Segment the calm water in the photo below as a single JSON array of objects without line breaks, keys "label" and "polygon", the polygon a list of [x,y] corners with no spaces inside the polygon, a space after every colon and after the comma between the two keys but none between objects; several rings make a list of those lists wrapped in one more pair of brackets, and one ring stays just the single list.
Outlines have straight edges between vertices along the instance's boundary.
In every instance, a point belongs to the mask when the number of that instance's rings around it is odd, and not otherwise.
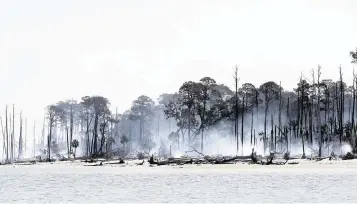
[{"label": "calm water", "polygon": [[319,203],[323,202],[338,203],[344,202],[357,203],[357,170],[340,168],[331,170],[321,168],[300,170],[291,169],[287,171],[283,169],[255,169],[223,168],[217,169],[213,165],[199,170],[194,168],[154,167],[92,167],[57,165],[37,166],[0,167],[0,203],[107,203],[111,202],[116,203],[124,202],[130,203],[204,203],[241,202],[245,203],[268,202],[300,202]]}]

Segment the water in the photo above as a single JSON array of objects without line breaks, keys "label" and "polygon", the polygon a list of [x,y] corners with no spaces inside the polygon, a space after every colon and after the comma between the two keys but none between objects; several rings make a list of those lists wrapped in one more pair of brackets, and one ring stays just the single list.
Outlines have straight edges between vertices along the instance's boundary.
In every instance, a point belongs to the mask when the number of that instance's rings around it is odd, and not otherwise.
[{"label": "water", "polygon": [[86,167],[79,165],[65,165],[47,164],[45,165],[21,166],[12,166],[0,167],[0,203],[118,203],[122,202],[127,203],[220,203],[224,202],[235,203],[239,202],[248,203],[284,202],[282,203],[300,202],[317,203],[328,202],[332,203],[349,202],[355,203],[357,199],[357,168],[346,168],[342,166],[333,168],[306,168],[292,167],[288,168],[250,167],[231,166],[171,167],[151,167],[145,166],[117,167]]}]

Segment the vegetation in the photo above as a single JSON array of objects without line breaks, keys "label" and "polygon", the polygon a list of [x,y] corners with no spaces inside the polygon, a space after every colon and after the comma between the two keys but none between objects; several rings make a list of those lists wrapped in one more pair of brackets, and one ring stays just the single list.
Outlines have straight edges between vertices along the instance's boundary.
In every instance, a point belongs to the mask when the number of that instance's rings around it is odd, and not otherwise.
[{"label": "vegetation", "polygon": [[[243,149],[262,147],[263,151],[287,152],[296,147],[301,147],[303,156],[307,148],[318,149],[319,156],[330,153],[336,144],[340,147],[345,143],[349,144],[355,154],[357,149],[356,118],[356,97],[357,77],[353,74],[353,84],[349,87],[345,82],[341,67],[338,82],[330,79],[320,79],[322,67],[318,66],[313,72],[311,79],[301,76],[294,91],[284,90],[281,85],[273,81],[268,81],[258,86],[248,83],[238,84],[238,67],[234,74],[234,91],[224,84],[220,84],[210,77],[205,77],[197,81],[184,82],[175,93],[167,93],[160,95],[156,103],[149,97],[143,95],[134,100],[131,107],[122,114],[112,113],[109,100],[102,96],[85,96],[78,102],[74,100],[61,101],[47,107],[47,121],[44,125],[42,138],[36,144],[38,149],[47,149],[47,159],[50,160],[55,147],[57,154],[62,150],[66,150],[63,156],[70,157],[72,152],[75,157],[78,146],[83,156],[94,158],[110,153],[119,152],[127,154],[137,152],[148,154],[155,148],[175,150],[185,151],[191,148],[200,148],[201,152],[206,152],[205,147],[214,131],[219,131],[219,137],[229,140],[236,148],[236,152],[231,154],[244,154]],[[19,157],[23,156],[22,115],[20,122],[19,145],[16,151],[14,130],[14,112],[9,114],[6,107],[5,124],[2,129],[3,137],[3,148],[6,161],[12,161],[17,150]],[[357,51],[350,53],[353,63],[357,63]],[[47,137],[44,137],[46,130],[48,126]]]}]

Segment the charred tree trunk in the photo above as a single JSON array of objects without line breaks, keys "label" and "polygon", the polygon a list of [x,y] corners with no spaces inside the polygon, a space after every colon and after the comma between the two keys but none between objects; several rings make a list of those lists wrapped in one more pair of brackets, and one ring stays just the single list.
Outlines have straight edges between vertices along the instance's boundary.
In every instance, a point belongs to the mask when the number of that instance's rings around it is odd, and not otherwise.
[{"label": "charred tree trunk", "polygon": [[[279,108],[278,123],[279,130],[283,129],[281,128],[282,124],[281,117],[283,105],[282,96],[282,92],[281,81],[279,87],[280,88],[279,93]],[[279,135],[280,141],[280,149],[282,149],[282,135],[280,130],[278,134]],[[275,150],[276,152],[276,148],[275,146]],[[276,132],[276,129],[275,130]]]},{"label": "charred tree trunk", "polygon": [[24,144],[25,142],[24,147],[24,152],[23,157],[26,157],[27,155],[27,118],[25,118],[25,137]]},{"label": "charred tree trunk", "polygon": [[242,151],[242,155],[245,153],[243,153],[244,137],[244,120],[245,106],[244,104],[245,100],[245,96],[243,95],[242,107],[241,120],[241,139]]},{"label": "charred tree trunk", "polygon": [[33,156],[35,159],[36,155],[36,121],[34,122],[33,133]]},{"label": "charred tree trunk", "polygon": [[[290,104],[290,97],[288,97],[287,106],[287,114],[286,116],[288,120],[289,129],[290,135],[290,141],[291,139],[291,130],[292,132],[291,128],[290,123],[291,125],[291,120],[289,108]],[[288,144],[289,143],[287,133],[286,135],[287,151],[289,151]]]},{"label": "charred tree trunk", "polygon": [[[74,126],[73,128],[74,124],[73,126],[74,121],[73,114],[73,106],[71,103],[70,110],[70,130],[69,143],[70,141],[69,146],[69,151],[70,153],[74,151],[72,151],[72,146],[71,144],[73,140],[73,130]],[[66,124],[66,129],[67,139],[68,141],[68,129]]]},{"label": "charred tree trunk", "polygon": [[20,112],[20,129],[19,140],[18,155],[18,159],[22,158],[23,145],[22,130],[22,115]]},{"label": "charred tree trunk", "polygon": [[205,129],[204,124],[205,118],[206,104],[206,100],[204,100],[203,107],[202,117],[201,122],[201,152],[203,152],[203,148],[204,134],[204,127]]},{"label": "charred tree trunk", "polygon": [[339,127],[340,141],[340,145],[342,144],[343,130],[344,113],[344,90],[342,74],[342,70],[341,65],[339,69],[340,71],[340,123]]},{"label": "charred tree trunk", "polygon": [[6,132],[6,147],[7,145],[6,150],[6,162],[9,162],[9,138],[8,123],[8,109],[6,105],[6,112],[5,110],[6,117],[5,121],[6,120],[5,124]]},{"label": "charred tree trunk", "polygon": [[238,131],[239,127],[238,126],[238,69],[236,66],[235,70],[235,74],[234,78],[235,82],[235,132],[236,148],[237,153],[238,155],[239,147],[239,140],[238,136],[239,138]]},{"label": "charred tree trunk", "polygon": [[[318,66],[317,85],[317,118],[317,135],[319,139],[319,157],[321,157],[322,151],[321,153],[322,143],[323,137],[322,139],[321,124],[321,115],[320,110],[321,112],[320,103],[321,99],[320,84],[321,68],[322,67]],[[326,110],[325,111],[326,113]]]},{"label": "charred tree trunk", "polygon": [[87,156],[88,158],[91,154],[91,148],[89,128],[90,124],[89,123],[89,114],[87,111],[86,122],[86,131],[87,143],[86,148],[87,152]]},{"label": "charred tree trunk", "polygon": [[[277,127],[277,126],[274,127],[275,141],[274,150],[276,153],[277,149],[277,129],[276,131]],[[280,131],[279,130],[279,132],[280,132]]]},{"label": "charred tree trunk", "polygon": [[12,132],[11,141],[12,161],[14,161],[15,155],[15,107],[13,104],[13,108],[12,123]]},{"label": "charred tree trunk", "polygon": [[271,130],[270,145],[270,150],[271,152],[274,148],[274,125],[273,114],[271,114]]},{"label": "charred tree trunk", "polygon": [[71,147],[70,143],[69,134],[67,124],[66,126],[66,138],[67,152],[68,158],[70,158],[70,145]]},{"label": "charred tree trunk", "polygon": [[[53,121],[50,121],[49,132],[47,142],[47,149],[48,161],[51,161],[51,143],[52,131]],[[51,118],[50,120],[52,120]]]},{"label": "charred tree trunk", "polygon": [[96,154],[98,153],[97,148],[98,133],[98,129],[99,115],[98,113],[95,113],[94,127],[93,134],[94,132],[93,143],[93,150],[92,154]]},{"label": "charred tree trunk", "polygon": [[264,124],[264,133],[263,142],[264,148],[264,152],[265,154],[267,143],[266,145],[267,141],[266,143],[267,139],[267,119],[268,109],[268,105],[269,104],[265,103],[265,109]]},{"label": "charred tree trunk", "polygon": [[252,147],[253,144],[253,130],[254,122],[253,118],[254,118],[253,112],[252,110],[251,117],[251,142],[250,142]]},{"label": "charred tree trunk", "polygon": [[312,114],[313,110],[312,111],[313,107],[313,103],[311,101],[311,104],[309,108],[309,137],[310,141],[309,142],[311,147],[313,147],[313,112]]}]

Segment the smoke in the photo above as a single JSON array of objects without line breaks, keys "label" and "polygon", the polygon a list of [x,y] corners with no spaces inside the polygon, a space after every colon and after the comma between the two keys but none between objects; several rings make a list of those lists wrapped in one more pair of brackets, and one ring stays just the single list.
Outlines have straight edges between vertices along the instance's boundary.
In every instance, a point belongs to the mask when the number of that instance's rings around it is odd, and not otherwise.
[{"label": "smoke", "polygon": [[[241,123],[239,119],[239,129],[238,142],[234,137],[233,121],[224,121],[206,131],[205,132],[203,140],[203,149],[201,152],[201,135],[197,135],[196,140],[190,144],[192,145],[187,144],[187,140],[183,141],[180,137],[180,144],[173,142],[168,139],[169,129],[165,128],[165,121],[160,122],[163,126],[160,133],[161,137],[159,140],[155,140],[156,146],[153,150],[153,152],[159,152],[160,140],[169,150],[171,145],[171,156],[178,157],[185,155],[192,156],[198,156],[199,154],[193,150],[193,148],[205,155],[223,155],[227,156],[242,155],[250,155],[252,152],[252,148],[259,155],[265,156],[275,149],[269,149],[270,140],[266,146],[265,152],[262,137],[259,133],[264,131],[264,114],[260,111],[257,118],[255,114],[253,116],[253,129],[251,129],[251,120],[252,118],[248,113],[243,123],[244,127],[243,144],[242,146]],[[290,155],[300,157],[304,151],[306,156],[318,156],[319,145],[315,135],[313,135],[314,140],[311,144],[306,138],[303,145],[300,135],[296,140],[293,132],[288,132],[288,145],[285,141],[282,143],[278,140],[276,145],[276,152],[290,152]],[[338,155],[344,155],[348,152],[352,152],[352,148],[350,144],[344,141],[340,144],[339,140],[332,140],[328,144],[324,143],[322,147],[322,155],[325,156],[330,155],[332,151]],[[272,121],[271,118],[267,121],[267,138],[271,139],[271,129],[272,125],[278,125],[278,119],[276,115]],[[287,125],[288,119],[282,115],[281,120],[282,126]],[[272,112],[276,111],[275,107],[271,107]],[[254,138],[256,142],[254,145]]]}]

